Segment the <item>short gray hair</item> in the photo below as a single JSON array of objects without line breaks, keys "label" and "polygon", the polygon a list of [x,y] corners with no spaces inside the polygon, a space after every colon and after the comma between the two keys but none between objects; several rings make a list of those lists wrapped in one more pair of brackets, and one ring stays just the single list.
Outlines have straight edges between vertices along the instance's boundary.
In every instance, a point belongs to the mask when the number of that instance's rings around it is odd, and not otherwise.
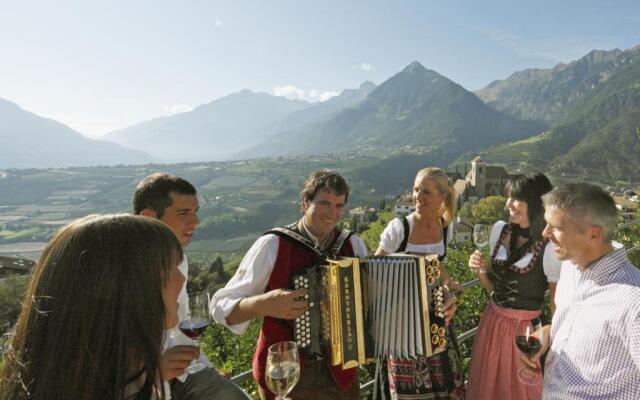
[{"label": "short gray hair", "polygon": [[541,197],[546,208],[554,206],[562,210],[575,222],[583,229],[590,227],[599,227],[603,229],[606,241],[612,240],[617,223],[617,209],[613,198],[601,188],[595,185],[586,183],[572,183],[559,186]]}]

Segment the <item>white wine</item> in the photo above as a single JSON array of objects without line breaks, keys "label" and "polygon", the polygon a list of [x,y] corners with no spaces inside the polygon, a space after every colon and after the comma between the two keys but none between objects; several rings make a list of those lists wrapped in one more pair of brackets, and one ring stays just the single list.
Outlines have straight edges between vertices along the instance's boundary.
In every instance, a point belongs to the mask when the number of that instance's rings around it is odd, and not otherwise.
[{"label": "white wine", "polygon": [[294,361],[282,361],[282,362],[270,365],[268,365],[266,376],[266,384],[272,392],[278,396],[284,396],[288,394],[298,381],[300,374],[300,364]]}]

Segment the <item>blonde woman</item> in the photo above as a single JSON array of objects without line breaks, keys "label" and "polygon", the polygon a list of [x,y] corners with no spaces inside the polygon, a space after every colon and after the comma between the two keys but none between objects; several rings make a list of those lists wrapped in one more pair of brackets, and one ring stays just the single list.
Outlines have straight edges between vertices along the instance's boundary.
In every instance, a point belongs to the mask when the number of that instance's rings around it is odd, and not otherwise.
[{"label": "blonde woman", "polygon": [[[391,221],[380,236],[380,244],[375,254],[380,256],[396,252],[407,252],[417,254],[437,254],[442,261],[446,254],[446,246],[453,232],[449,227],[455,216],[455,192],[444,170],[434,167],[429,167],[418,171],[413,185],[412,197],[416,210],[405,218],[397,218]],[[446,352],[430,357],[419,357],[415,359],[396,359],[389,357],[379,364],[377,379],[379,383],[376,388],[374,398],[379,399],[463,399],[465,394],[464,381],[458,348],[452,328],[448,327],[448,347]],[[454,299],[449,297],[445,305],[445,317],[447,324],[452,320],[456,307]],[[445,284],[455,290],[461,290],[460,285],[451,281],[448,271],[443,266],[442,273]]]}]

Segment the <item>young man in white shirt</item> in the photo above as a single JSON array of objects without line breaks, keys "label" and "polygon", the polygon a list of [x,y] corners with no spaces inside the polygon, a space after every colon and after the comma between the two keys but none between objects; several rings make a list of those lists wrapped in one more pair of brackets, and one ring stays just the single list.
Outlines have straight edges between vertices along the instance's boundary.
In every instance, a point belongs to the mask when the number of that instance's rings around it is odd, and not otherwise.
[{"label": "young man in white shirt", "polygon": [[[217,399],[244,400],[248,398],[237,386],[213,369],[207,357],[196,348],[190,345],[191,341],[176,328],[168,330],[165,334],[164,351],[161,362],[162,376],[164,381],[171,381],[171,398],[184,400]],[[134,194],[133,204],[135,213],[141,215],[158,219],[170,228],[183,246],[188,246],[199,223],[198,215],[199,204],[195,187],[185,179],[169,174],[158,173],[147,176],[139,183]],[[178,316],[181,321],[189,318],[189,303],[186,289],[188,274],[188,262],[186,254],[178,268],[185,277],[185,281],[178,298]],[[188,376],[185,371],[193,359],[198,358],[209,367]]]}]

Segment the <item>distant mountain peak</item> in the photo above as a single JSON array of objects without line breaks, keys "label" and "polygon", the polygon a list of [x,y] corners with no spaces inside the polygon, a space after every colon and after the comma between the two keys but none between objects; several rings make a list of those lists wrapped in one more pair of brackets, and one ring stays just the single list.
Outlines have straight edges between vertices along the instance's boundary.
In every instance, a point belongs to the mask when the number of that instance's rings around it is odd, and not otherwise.
[{"label": "distant mountain peak", "polygon": [[426,72],[427,70],[421,63],[417,61],[412,61],[403,71],[403,72],[414,73]]},{"label": "distant mountain peak", "polygon": [[0,99],[0,138],[2,142],[0,149],[0,168],[41,168],[98,165],[133,164],[142,164],[154,161],[149,155],[139,151],[131,150],[109,142],[87,138],[65,125],[52,119],[41,117],[20,107],[11,101]]},{"label": "distant mountain peak", "polygon": [[376,86],[372,81],[366,80],[368,81],[364,81],[359,87],[358,90],[362,90],[369,91],[373,90]]},{"label": "distant mountain peak", "polygon": [[549,69],[527,69],[515,72],[507,79],[492,82],[484,88],[476,91],[476,95],[492,107],[522,119],[531,119],[545,121],[549,123],[556,123],[563,119],[579,99],[587,95],[595,88],[604,83],[619,72],[634,62],[640,61],[640,45],[627,50],[614,49],[610,50],[603,50],[595,49],[579,59],[566,63],[560,63]]},{"label": "distant mountain peak", "polygon": [[238,92],[229,94],[230,95],[224,96],[222,98],[226,97],[237,96],[243,97],[259,95],[260,93],[252,91],[252,90],[245,88]]}]

